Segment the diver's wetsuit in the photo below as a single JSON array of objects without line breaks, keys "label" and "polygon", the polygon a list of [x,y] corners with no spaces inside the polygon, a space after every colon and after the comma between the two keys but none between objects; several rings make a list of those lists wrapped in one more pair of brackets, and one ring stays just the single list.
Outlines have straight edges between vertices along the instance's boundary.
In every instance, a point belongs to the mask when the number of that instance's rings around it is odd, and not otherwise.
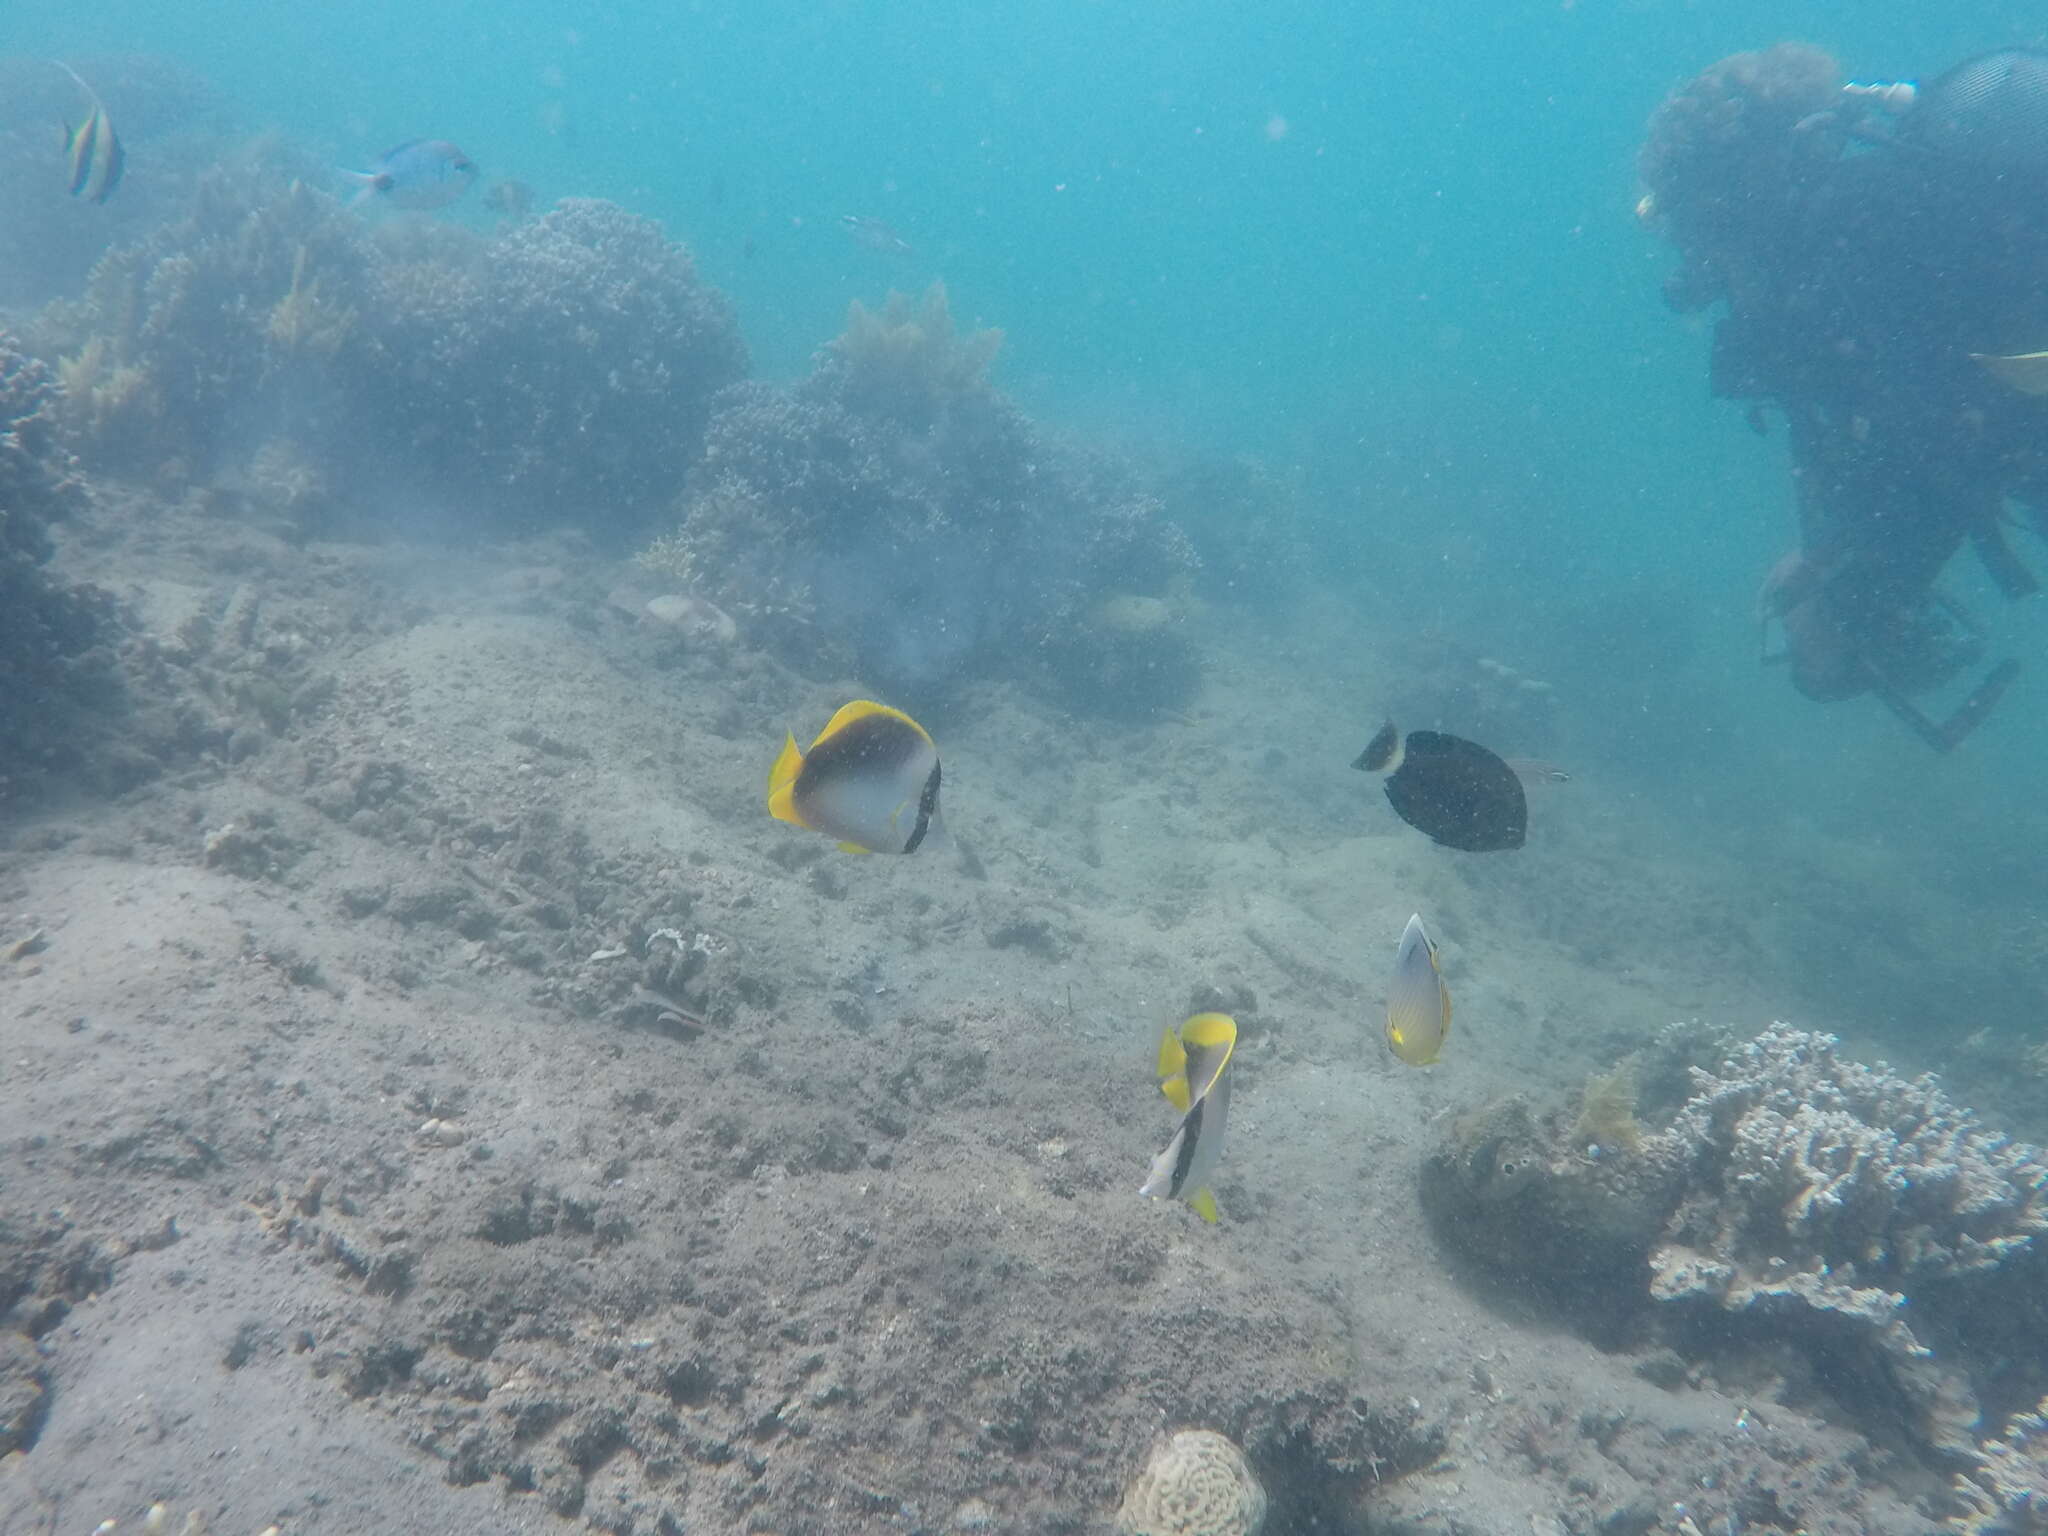
[{"label": "diver's wetsuit", "polygon": [[1788,417],[1798,494],[1805,586],[1782,594],[1797,685],[1815,699],[1844,698],[1887,683],[1903,693],[1937,685],[1971,658],[1930,596],[1933,581],[1961,543],[1974,538],[1995,580],[2011,596],[2033,590],[2033,582],[2003,541],[2004,498],[2032,499],[2048,491],[2048,401],[2020,394],[1971,357],[2048,349],[2048,177],[1966,167],[1903,140],[1890,144],[1845,143],[1838,155],[1801,164],[1797,185],[1776,187],[1767,232],[1724,277],[1729,311],[1716,327],[1711,385],[1718,396],[1774,402]]}]

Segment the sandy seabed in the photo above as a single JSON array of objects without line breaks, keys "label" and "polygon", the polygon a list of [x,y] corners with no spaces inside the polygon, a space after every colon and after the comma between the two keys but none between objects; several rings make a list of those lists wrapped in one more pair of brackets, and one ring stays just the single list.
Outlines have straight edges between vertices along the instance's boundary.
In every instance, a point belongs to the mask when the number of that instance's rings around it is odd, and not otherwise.
[{"label": "sandy seabed", "polygon": [[[17,807],[0,838],[0,1321],[0,1418],[27,1431],[0,1471],[0,1531],[57,1535],[196,1509],[213,1532],[1041,1532],[1106,1530],[1149,1442],[1183,1423],[1222,1429],[1249,1450],[1275,1502],[1269,1531],[1644,1534],[1769,1493],[1811,1533],[1927,1531],[1908,1497],[1928,1480],[1819,1410],[1583,1341],[1528,1295],[1454,1274],[1420,1214],[1417,1171],[1443,1116],[1513,1089],[1556,1098],[1668,1020],[1695,1011],[1754,1028],[1773,1004],[1742,991],[1716,889],[1662,865],[1657,835],[1600,795],[1596,772],[1537,802],[1530,847],[1512,858],[1447,854],[1401,825],[1350,762],[1387,682],[1348,619],[1309,612],[1284,636],[1210,624],[1207,690],[1193,713],[1143,725],[1067,718],[1007,686],[973,690],[935,718],[955,847],[908,859],[849,857],[764,815],[762,787],[786,726],[807,740],[860,682],[807,682],[747,642],[719,645],[646,618],[632,568],[566,538],[502,550],[289,542],[229,520],[164,509],[74,530],[66,568],[122,593],[151,639],[141,730],[209,742],[120,798]],[[1174,1121],[1149,1072],[1159,1029],[1219,1001],[1242,1025],[1220,1226],[1135,1194]],[[1419,909],[1441,942],[1458,1025],[1439,1068],[1401,1068],[1380,1043],[1380,983],[1406,916]]]}]

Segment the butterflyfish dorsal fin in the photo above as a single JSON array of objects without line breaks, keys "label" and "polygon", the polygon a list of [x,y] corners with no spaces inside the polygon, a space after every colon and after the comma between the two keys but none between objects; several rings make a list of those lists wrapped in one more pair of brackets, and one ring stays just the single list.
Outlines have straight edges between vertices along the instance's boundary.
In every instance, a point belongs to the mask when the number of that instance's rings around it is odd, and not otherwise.
[{"label": "butterflyfish dorsal fin", "polygon": [[1237,1027],[1233,1018],[1220,1012],[1194,1015],[1182,1025],[1179,1034],[1182,1045],[1188,1051],[1190,1063],[1186,1071],[1191,1098],[1198,1098],[1208,1093],[1220,1078],[1233,1054],[1237,1036]]},{"label": "butterflyfish dorsal fin", "polygon": [[836,712],[813,744],[814,748],[856,721],[873,716],[882,716],[905,724],[929,744],[931,738],[921,725],[904,712],[871,700],[854,700],[843,706]]}]

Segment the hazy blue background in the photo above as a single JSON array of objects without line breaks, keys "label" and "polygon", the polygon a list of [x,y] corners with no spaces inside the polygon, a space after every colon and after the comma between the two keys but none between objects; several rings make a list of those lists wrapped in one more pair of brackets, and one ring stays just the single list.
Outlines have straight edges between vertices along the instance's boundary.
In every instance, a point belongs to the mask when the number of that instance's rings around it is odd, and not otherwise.
[{"label": "hazy blue background", "polygon": [[[760,372],[787,376],[840,327],[847,300],[945,278],[958,315],[1008,330],[998,380],[1037,412],[1159,446],[1254,451],[1302,471],[1364,600],[1469,629],[1475,646],[1542,669],[1581,704],[1573,765],[1607,793],[1663,798],[1707,829],[1746,824],[1762,856],[1813,826],[1890,843],[1954,889],[2048,907],[2035,788],[2048,686],[2048,629],[2036,609],[1981,605],[2000,642],[2031,662],[2000,714],[1958,757],[1937,760],[1867,702],[1819,708],[1757,665],[1752,600],[1763,571],[1792,540],[1782,438],[1760,439],[1704,390],[1705,327],[1666,313],[1656,291],[1670,257],[1632,224],[1633,158],[1647,116],[1670,87],[1725,53],[1797,37],[1831,48],[1853,75],[1927,75],[1977,49],[2030,39],[2037,13],[2019,6],[1461,0],[1425,5],[1174,0],[1029,5],[451,3],[447,0],[284,7],[271,0],[65,5],[12,0],[0,49],[81,59],[116,49],[170,53],[212,78],[248,115],[353,166],[414,135],[454,138],[493,175],[525,179],[543,196],[601,194],[664,220],[736,302]],[[906,257],[860,250],[834,224],[846,212],[883,217],[916,246]]]}]

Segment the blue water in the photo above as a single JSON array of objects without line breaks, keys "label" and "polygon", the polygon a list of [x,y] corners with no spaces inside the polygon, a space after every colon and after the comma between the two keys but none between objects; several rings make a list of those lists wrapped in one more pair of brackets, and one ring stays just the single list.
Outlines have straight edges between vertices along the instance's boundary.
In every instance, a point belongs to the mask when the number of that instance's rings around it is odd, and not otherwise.
[{"label": "blue water", "polygon": [[[168,54],[215,81],[250,128],[274,128],[338,165],[361,166],[405,138],[444,137],[541,196],[597,195],[660,218],[735,302],[759,373],[792,378],[840,327],[848,301],[944,278],[958,314],[1008,332],[997,380],[1036,414],[1169,455],[1189,446],[1266,456],[1313,488],[1328,567],[1368,602],[1460,628],[1475,649],[1521,657],[1586,702],[1559,752],[1708,837],[1742,823],[1762,844],[1815,825],[1908,851],[1929,879],[2048,907],[2033,800],[2048,652],[2039,605],[2005,607],[1956,562],[2002,652],[2036,660],[1996,718],[1957,756],[1935,760],[1866,701],[1819,707],[1759,665],[1752,603],[1760,577],[1793,540],[1783,437],[1760,438],[1705,388],[1706,328],[1666,312],[1656,292],[1672,258],[1630,219],[1642,126],[1665,91],[1724,53],[1800,37],[1828,46],[1853,76],[1927,75],[1974,50],[2025,39],[2035,15],[2019,5],[1536,3],[1435,5],[1148,3],[1031,5],[383,3],[289,8],[243,0],[190,8],[111,0],[90,7],[14,0],[0,48],[79,60],[126,50]],[[849,212],[886,219],[914,248],[895,256],[856,247],[836,225]],[[149,178],[146,145],[132,145],[130,180]]]}]

